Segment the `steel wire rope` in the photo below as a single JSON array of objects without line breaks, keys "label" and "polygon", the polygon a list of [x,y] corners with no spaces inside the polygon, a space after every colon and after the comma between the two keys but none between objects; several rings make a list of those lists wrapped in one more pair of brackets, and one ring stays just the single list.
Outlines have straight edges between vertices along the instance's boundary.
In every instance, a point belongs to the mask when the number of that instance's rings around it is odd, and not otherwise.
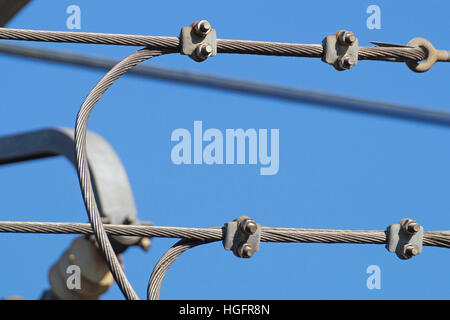
[{"label": "steel wire rope", "polygon": [[183,239],[179,241],[169,249],[157,263],[154,268],[148,283],[147,292],[147,300],[159,300],[163,281],[170,267],[173,263],[181,254],[187,250],[200,245],[210,243],[214,241],[190,240]]},{"label": "steel wire rope", "polygon": [[[284,242],[317,243],[385,244],[387,240],[385,231],[381,230],[353,230],[298,228],[262,227],[261,236],[261,242]],[[223,239],[223,228],[204,228],[161,226],[135,225],[118,225],[104,224],[104,229],[109,235],[122,236],[154,237],[167,238],[177,238],[189,240],[216,241]],[[93,234],[92,226],[88,223],[44,222],[0,221],[0,233],[32,233],[55,234],[82,234],[89,235]],[[444,231],[424,231],[423,245],[450,248],[450,230]]]},{"label": "steel wire rope", "polygon": [[75,132],[75,150],[77,162],[77,171],[84,201],[91,225],[100,250],[104,256],[108,266],[121,291],[127,299],[134,300],[138,299],[138,297],[128,280],[115,254],[103,225],[98,209],[94,194],[87,160],[86,143],[87,123],[91,112],[97,102],[110,86],[121,76],[134,66],[144,61],[153,57],[178,51],[178,47],[175,43],[172,47],[166,47],[164,52],[160,50],[156,51],[149,48],[145,48],[133,53],[121,61],[110,70],[94,87],[85,99],[79,110],[76,121]]},{"label": "steel wire rope", "polygon": [[[110,235],[182,238],[162,256],[155,266],[149,280],[147,290],[147,298],[151,300],[159,299],[163,281],[170,267],[181,254],[189,249],[200,245],[223,240],[225,232],[224,228],[217,227],[211,228],[192,228],[180,227],[133,225],[114,225],[104,224],[104,231]],[[261,242],[301,243],[354,244],[387,244],[386,232],[382,230],[353,230],[298,228],[274,227],[261,227]],[[63,223],[41,222],[0,221],[0,233],[43,233],[66,234],[81,234],[90,235],[94,233],[92,225],[85,223]],[[450,231],[424,231],[423,245],[450,248]]]},{"label": "steel wire rope", "polygon": [[[385,231],[375,230],[365,231],[367,230],[343,230],[321,229],[272,228],[263,226],[261,236],[261,241],[274,242],[301,242],[308,243],[312,242],[327,243],[349,243],[372,244],[384,244],[388,241]],[[157,263],[148,282],[147,295],[148,300],[159,300],[163,281],[170,267],[181,254],[186,251],[197,246],[217,241],[212,239],[208,241],[202,240],[192,240],[184,239],[179,241],[164,254]],[[423,245],[450,247],[450,232],[444,231],[430,231],[424,233]]]},{"label": "steel wire rope", "polygon": [[[20,29],[0,28],[0,39],[12,40],[35,41],[69,43],[103,44],[110,45],[143,46],[151,49],[160,50],[172,50],[172,48],[180,46],[180,40],[176,37],[102,33],[59,31],[35,30]],[[243,40],[223,39],[217,39],[217,53],[266,55],[279,56],[308,57],[320,58],[323,53],[323,47],[319,44],[306,44]],[[409,47],[359,47],[358,56],[360,60],[378,60],[402,62],[407,60],[420,61],[426,57],[426,53],[421,48]]]},{"label": "steel wire rope", "polygon": [[[172,37],[167,37],[71,32],[12,29],[0,28],[0,38],[12,40],[43,41],[143,46],[147,47],[132,54],[117,64],[98,82],[85,99],[77,116],[75,132],[75,149],[77,161],[77,169],[84,201],[93,232],[101,250],[111,271],[121,290],[127,299],[138,299],[137,295],[126,277],[114,252],[100,217],[92,188],[91,180],[87,162],[86,143],[86,132],[89,115],[96,103],[107,89],[122,75],[134,66],[147,59],[167,53],[179,52],[180,43],[178,38]],[[311,57],[321,57],[323,53],[322,45],[284,43],[217,39],[218,53],[231,53]],[[425,58],[425,54],[421,48],[374,48],[360,47],[359,52],[359,59],[398,61],[412,60],[419,61]],[[156,283],[161,282],[171,263],[183,252],[191,247],[211,241],[201,240],[183,240],[174,246],[170,252],[158,264],[151,278]],[[305,239],[298,239],[298,232],[278,230],[273,232],[271,241],[305,241]],[[333,242],[348,241],[342,237],[336,240],[324,233],[320,232],[315,236],[323,242]],[[364,240],[369,242],[382,243],[384,239],[367,239],[367,234],[357,238],[355,243],[359,243]],[[154,297],[149,283],[149,297]],[[285,233],[283,238],[278,233]]]}]

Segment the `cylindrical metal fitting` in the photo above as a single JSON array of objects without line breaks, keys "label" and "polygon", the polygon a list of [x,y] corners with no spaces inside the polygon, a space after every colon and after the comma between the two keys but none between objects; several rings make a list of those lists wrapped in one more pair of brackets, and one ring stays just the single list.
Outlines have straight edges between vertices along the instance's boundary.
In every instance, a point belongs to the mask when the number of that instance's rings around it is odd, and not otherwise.
[{"label": "cylindrical metal fitting", "polygon": [[418,232],[420,230],[420,226],[417,222],[417,221],[409,219],[406,219],[401,225],[404,231],[405,231],[410,234],[414,234]]},{"label": "cylindrical metal fitting", "polygon": [[238,252],[238,256],[242,258],[251,258],[255,251],[253,247],[249,244],[247,243],[245,243],[239,247]]},{"label": "cylindrical metal fitting", "polygon": [[344,31],[340,33],[338,37],[339,42],[344,45],[351,45],[356,41],[356,37],[353,33],[353,32],[348,31]]},{"label": "cylindrical metal fitting", "polygon": [[139,247],[145,251],[148,251],[151,245],[151,241],[149,237],[142,237],[139,242]]},{"label": "cylindrical metal fitting", "polygon": [[340,68],[345,69],[349,69],[357,63],[357,62],[353,57],[346,55],[344,56],[338,60],[338,64]]},{"label": "cylindrical metal fitting", "polygon": [[211,24],[206,20],[201,20],[194,23],[193,28],[196,34],[203,37],[207,35],[212,29]]},{"label": "cylindrical metal fitting", "polygon": [[213,53],[213,49],[211,46],[211,45],[203,43],[203,44],[198,45],[195,52],[196,57],[201,61],[206,59]]},{"label": "cylindrical metal fitting", "polygon": [[242,231],[250,235],[255,233],[257,231],[258,227],[257,223],[252,219],[246,219],[242,221],[241,221],[239,225]]},{"label": "cylindrical metal fitting", "polygon": [[403,251],[404,257],[408,259],[412,257],[417,255],[419,252],[417,246],[409,244],[408,244],[404,246],[404,250]]}]

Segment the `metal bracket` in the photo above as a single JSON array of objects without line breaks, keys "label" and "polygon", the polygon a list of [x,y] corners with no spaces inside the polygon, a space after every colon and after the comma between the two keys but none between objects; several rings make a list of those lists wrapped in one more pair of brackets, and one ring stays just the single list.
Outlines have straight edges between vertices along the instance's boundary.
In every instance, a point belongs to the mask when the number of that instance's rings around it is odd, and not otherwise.
[{"label": "metal bracket", "polygon": [[198,62],[202,62],[211,56],[215,56],[217,53],[216,34],[216,30],[211,27],[210,23],[206,20],[195,21],[190,27],[183,27],[181,30],[180,36],[181,54],[185,55],[189,55],[192,59]]},{"label": "metal bracket", "polygon": [[239,218],[225,224],[225,236],[223,240],[223,245],[226,250],[232,250],[235,256],[242,258],[248,258],[252,257],[255,252],[259,250],[260,241],[261,233],[261,225],[257,223],[253,220],[246,216],[243,216]]},{"label": "metal bracket", "polygon": [[391,224],[387,229],[387,242],[386,247],[389,252],[395,252],[400,259],[404,260],[409,259],[416,255],[420,254],[422,251],[423,242],[424,228],[415,221],[407,218],[401,220],[398,224]]},{"label": "metal bracket", "polygon": [[[105,223],[118,224],[141,224],[137,217],[136,208],[132,192],[126,172],[117,154],[108,142],[97,134],[88,131],[87,136],[88,161],[95,195],[100,213]],[[65,156],[76,168],[76,160],[74,150],[74,142],[73,129],[61,128],[53,128],[0,137],[0,165],[56,156]],[[118,253],[123,252],[128,246],[139,245],[144,248],[149,246],[149,238],[118,236],[112,236],[111,240],[114,250]]]},{"label": "metal bracket", "polygon": [[322,61],[327,63],[333,66],[336,70],[341,71],[349,69],[353,66],[357,64],[358,60],[358,40],[352,32],[343,30],[339,30],[333,35],[328,36],[323,39],[322,43],[324,51],[322,57]]}]

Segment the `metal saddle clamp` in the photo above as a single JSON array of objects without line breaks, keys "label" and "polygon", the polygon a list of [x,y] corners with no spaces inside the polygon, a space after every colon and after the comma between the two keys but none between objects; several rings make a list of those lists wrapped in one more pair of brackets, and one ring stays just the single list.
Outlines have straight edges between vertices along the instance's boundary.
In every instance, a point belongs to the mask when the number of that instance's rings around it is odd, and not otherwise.
[{"label": "metal saddle clamp", "polygon": [[408,218],[406,218],[401,220],[398,224],[391,224],[387,229],[387,242],[386,247],[389,252],[395,252],[400,259],[405,260],[409,259],[421,253],[422,252],[423,242],[424,228],[415,221]]},{"label": "metal saddle clamp", "polygon": [[322,61],[327,63],[333,66],[336,70],[341,71],[350,69],[353,66],[357,64],[358,60],[358,40],[355,35],[351,31],[339,30],[333,35],[328,36],[323,39],[322,43],[324,51],[322,57]]},{"label": "metal saddle clamp", "polygon": [[225,236],[223,240],[223,245],[226,250],[232,250],[235,256],[242,258],[251,258],[255,252],[259,250],[261,231],[261,225],[257,223],[252,219],[246,216],[243,216],[231,222],[227,222],[225,225]]},{"label": "metal saddle clamp", "polygon": [[188,55],[195,61],[200,62],[205,61],[208,57],[217,55],[216,30],[212,28],[210,23],[206,20],[201,20],[193,23],[188,27],[183,27],[181,30],[180,37],[181,55]]}]

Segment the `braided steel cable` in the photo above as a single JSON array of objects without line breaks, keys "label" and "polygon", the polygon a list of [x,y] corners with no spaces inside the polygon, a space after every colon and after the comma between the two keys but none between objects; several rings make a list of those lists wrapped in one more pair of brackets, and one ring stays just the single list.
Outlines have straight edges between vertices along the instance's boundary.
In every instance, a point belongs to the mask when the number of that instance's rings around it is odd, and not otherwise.
[{"label": "braided steel cable", "polygon": [[[296,228],[262,227],[261,232],[261,242],[309,243],[374,244],[386,244],[387,240],[385,231],[381,230],[348,230],[326,229]],[[224,228],[219,227],[209,228],[204,228],[134,225],[119,225],[103,224],[105,231],[108,235],[117,236],[149,237],[170,238],[178,238],[193,241],[197,240],[209,242],[223,240]],[[92,226],[88,223],[73,223],[39,222],[0,221],[0,233],[78,234],[90,235],[94,233]],[[447,248],[450,248],[450,231],[424,231],[423,245]]]},{"label": "braided steel cable", "polygon": [[[77,161],[77,170],[83,197],[91,226],[91,231],[97,240],[100,249],[120,289],[127,299],[139,299],[125,275],[108,238],[107,227],[103,225],[94,196],[90,174],[87,161],[86,144],[86,135],[88,118],[95,105],[107,89],[120,77],[130,69],[141,62],[156,56],[180,51],[180,42],[178,38],[172,37],[164,37],[76,32],[47,31],[0,28],[0,39],[34,41],[84,43],[138,46],[147,47],[132,54],[117,64],[98,82],[85,99],[77,116],[75,131],[75,150]],[[265,229],[261,240],[271,242],[311,242],[334,243],[386,243],[386,236],[384,231],[349,231],[345,232],[308,230],[282,230],[282,228]],[[222,53],[229,53],[307,57],[321,57],[323,53],[323,47],[319,45],[217,39],[217,52]],[[168,251],[158,263],[149,281],[148,298],[158,298],[163,279],[171,264],[183,252],[195,246],[219,240],[216,234],[214,239],[199,239],[191,240],[183,239]],[[360,47],[358,57],[362,60],[411,61],[419,61],[425,58],[425,53],[422,49],[405,47],[399,48]],[[436,234],[440,238],[433,243],[448,245],[446,234]],[[216,228],[218,232],[222,233],[222,229]]]},{"label": "braided steel cable", "polygon": [[147,300],[159,300],[162,284],[166,274],[172,264],[181,254],[187,250],[200,245],[209,243],[213,241],[190,240],[186,240],[184,239],[179,241],[166,252],[163,256],[158,262],[154,268],[148,283],[147,292]]},{"label": "braided steel cable", "polygon": [[[220,227],[206,228],[193,228],[158,226],[111,225],[105,224],[104,229],[108,235],[125,236],[176,238],[182,238],[162,256],[153,269],[147,288],[147,299],[152,300],[159,300],[163,281],[170,267],[181,254],[187,250],[200,245],[223,240],[225,233],[225,229]],[[388,240],[385,230],[348,230],[293,228],[262,227],[261,232],[261,242],[307,243],[374,244],[386,244]],[[90,235],[94,233],[92,226],[86,223],[65,223],[0,221],[0,233],[43,233],[66,234],[80,234]],[[450,248],[450,231],[424,231],[423,245]]]},{"label": "braided steel cable", "polygon": [[141,62],[156,56],[177,51],[178,47],[172,47],[170,51],[154,51],[148,48],[142,49],[128,56],[111,69],[95,86],[88,95],[81,106],[76,120],[75,133],[75,150],[77,161],[77,171],[84,201],[87,210],[88,216],[101,251],[104,256],[111,271],[121,290],[127,299],[137,300],[138,297],[125,275],[112,247],[104,228],[100,215],[94,194],[87,160],[86,143],[87,124],[91,111],[97,102],[108,88],[121,76],[134,66]]},{"label": "braided steel cable", "polygon": [[[348,230],[314,229],[279,228],[263,227],[261,231],[261,241],[272,242],[288,242],[319,243],[348,243],[371,244],[385,244],[387,240],[386,232],[378,230]],[[156,265],[149,280],[147,291],[147,296],[148,300],[159,300],[163,281],[170,267],[182,253],[194,247],[216,241],[218,240],[204,241],[206,240],[191,240],[183,239],[178,242],[165,253],[160,259]],[[450,248],[450,231],[424,231],[423,245],[434,246],[440,246]]]},{"label": "braided steel cable", "polygon": [[149,36],[120,34],[101,33],[81,32],[59,31],[33,30],[21,29],[0,28],[0,39],[15,40],[49,42],[68,43],[100,44],[111,45],[139,46],[159,50],[171,50],[179,47],[179,39],[175,37]]},{"label": "braided steel cable", "polygon": [[[178,37],[134,35],[102,33],[80,32],[57,31],[35,30],[0,28],[0,39],[13,40],[35,41],[69,43],[103,44],[109,45],[143,46],[151,49],[160,50],[172,50],[181,46]],[[323,47],[319,44],[307,44],[287,43],[260,41],[237,40],[227,39],[217,39],[217,53],[246,54],[280,56],[307,57],[321,58],[323,52]],[[424,59],[426,55],[424,51],[420,48],[402,47],[360,47],[358,55],[360,60],[406,61],[407,60],[420,61]]]},{"label": "braided steel cable", "polygon": [[[183,238],[191,240],[222,240],[222,232],[221,228],[211,229],[213,228],[194,228],[176,227],[158,226],[136,225],[119,225],[103,224],[105,232],[113,236],[125,236],[148,237],[175,238]],[[30,233],[53,234],[79,234],[90,235],[94,233],[92,227],[89,223],[54,223],[46,222],[24,222],[2,221],[0,224],[0,233]]]}]

